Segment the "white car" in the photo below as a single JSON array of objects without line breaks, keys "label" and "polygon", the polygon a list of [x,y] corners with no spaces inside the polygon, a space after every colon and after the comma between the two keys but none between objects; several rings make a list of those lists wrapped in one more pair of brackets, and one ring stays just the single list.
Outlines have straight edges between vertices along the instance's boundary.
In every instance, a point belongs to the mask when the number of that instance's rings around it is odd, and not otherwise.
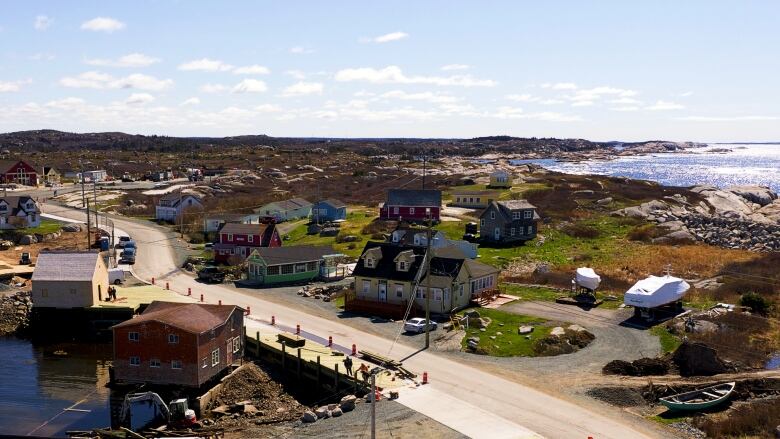
[{"label": "white car", "polygon": [[[406,321],[404,325],[404,330],[407,332],[417,333],[421,333],[425,332],[426,326],[426,319],[422,318],[413,318]],[[432,321],[428,321],[428,327],[429,331],[434,331],[437,327],[437,323]]]}]

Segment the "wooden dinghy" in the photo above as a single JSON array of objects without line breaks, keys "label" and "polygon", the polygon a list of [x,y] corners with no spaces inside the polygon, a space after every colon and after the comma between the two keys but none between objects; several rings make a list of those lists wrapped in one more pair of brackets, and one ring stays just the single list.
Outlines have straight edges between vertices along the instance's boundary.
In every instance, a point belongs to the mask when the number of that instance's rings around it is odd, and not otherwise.
[{"label": "wooden dinghy", "polygon": [[735,382],[729,382],[701,389],[678,394],[663,398],[659,398],[660,403],[672,410],[689,411],[706,409],[715,406],[724,402],[729,398],[735,387]]}]

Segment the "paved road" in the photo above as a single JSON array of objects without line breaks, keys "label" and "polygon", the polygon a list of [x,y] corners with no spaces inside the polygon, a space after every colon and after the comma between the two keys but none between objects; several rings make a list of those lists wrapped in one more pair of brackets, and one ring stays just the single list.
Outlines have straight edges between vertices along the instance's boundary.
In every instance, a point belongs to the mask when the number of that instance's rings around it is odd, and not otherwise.
[{"label": "paved road", "polygon": [[[410,407],[464,434],[477,438],[521,438],[541,436],[551,438],[587,438],[612,439],[670,437],[660,427],[640,419],[624,416],[618,411],[603,408],[597,411],[463,364],[450,360],[431,352],[420,352],[407,345],[395,344],[391,340],[362,332],[340,322],[310,315],[301,310],[264,300],[250,290],[241,290],[222,285],[204,285],[178,269],[177,249],[187,248],[186,244],[152,224],[125,219],[114,218],[115,226],[128,232],[139,244],[138,256],[134,271],[142,279],[156,278],[160,282],[169,282],[172,289],[183,292],[192,287],[193,295],[204,294],[206,302],[215,303],[219,300],[223,302],[251,308],[251,318],[260,320],[261,325],[272,315],[276,316],[277,323],[290,326],[301,324],[303,331],[325,338],[330,334],[336,343],[346,347],[355,342],[358,347],[401,359],[410,370],[429,372],[430,383],[423,391],[398,399],[403,404],[405,398]],[[83,220],[83,212],[56,207],[58,215]]]}]

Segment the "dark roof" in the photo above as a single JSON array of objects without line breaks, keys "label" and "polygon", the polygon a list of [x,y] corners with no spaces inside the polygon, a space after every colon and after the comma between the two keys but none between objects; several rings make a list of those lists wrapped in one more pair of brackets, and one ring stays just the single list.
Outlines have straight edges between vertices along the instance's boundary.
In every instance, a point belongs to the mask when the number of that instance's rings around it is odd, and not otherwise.
[{"label": "dark roof", "polygon": [[0,173],[5,173],[11,169],[12,167],[21,162],[22,163],[32,168],[36,169],[36,173],[37,172],[37,168],[22,160],[0,160]]},{"label": "dark roof", "polygon": [[269,228],[273,228],[275,224],[267,224],[265,223],[257,224],[227,223],[220,228],[219,232],[222,233],[240,235],[263,235]]},{"label": "dark roof", "polygon": [[276,265],[315,261],[319,260],[324,256],[338,253],[330,246],[289,246],[287,247],[261,247],[254,250],[253,254],[255,253],[263,259],[266,265]]},{"label": "dark roof", "polygon": [[433,257],[431,260],[431,271],[434,276],[444,276],[454,278],[457,276],[464,262],[464,259],[459,259],[440,257]]},{"label": "dark roof", "polygon": [[464,263],[472,277],[480,277],[488,275],[488,274],[497,273],[501,270],[497,268],[489,265],[472,259],[466,259]]},{"label": "dark roof", "polygon": [[294,210],[309,207],[313,204],[302,198],[294,198],[292,199],[276,202],[274,203],[282,209],[285,210]]},{"label": "dark roof", "polygon": [[[368,242],[365,247],[361,255],[369,250],[377,247],[381,249],[382,257],[378,262],[375,268],[366,268],[362,257],[358,259],[353,275],[357,276],[406,281],[414,280],[424,257],[425,248],[399,245],[382,242]],[[412,251],[416,257],[409,270],[405,272],[396,270],[396,264],[394,260],[398,254],[405,251]]]},{"label": "dark roof", "polygon": [[434,206],[438,207],[441,206],[441,191],[437,190],[419,190],[397,189],[392,189],[388,191],[386,205],[399,206],[422,206],[429,207]]},{"label": "dark roof", "polygon": [[498,201],[497,203],[511,210],[524,209],[536,209],[536,207],[526,200],[522,199],[523,200],[514,200]]},{"label": "dark roof", "polygon": [[183,199],[189,196],[201,201],[201,198],[197,195],[190,193],[182,193],[175,191],[163,195],[160,199],[160,201],[173,201],[177,204],[180,199]]},{"label": "dark roof", "polygon": [[33,210],[29,211],[21,206],[21,203],[27,203],[32,198],[28,196],[9,196],[7,197],[0,197],[0,201],[4,201],[11,209],[10,214],[15,215],[21,210],[25,212],[38,212],[38,206],[36,202]]},{"label": "dark roof", "polygon": [[346,204],[339,200],[333,199],[326,199],[318,202],[317,204],[326,204],[331,206],[332,207],[337,209],[346,207]]},{"label": "dark roof", "polygon": [[33,281],[91,281],[94,277],[95,271],[100,253],[94,252],[53,252],[41,252],[38,256],[32,278]]},{"label": "dark roof", "polygon": [[512,212],[517,210],[526,209],[533,209],[534,211],[533,219],[536,220],[540,219],[535,206],[530,203],[526,200],[509,200],[505,201],[491,201],[486,209],[480,214],[480,218],[484,216],[493,206],[504,218],[508,222],[513,221]]},{"label": "dark roof", "polygon": [[220,305],[193,303],[181,303],[154,301],[139,316],[116,325],[111,329],[132,326],[146,322],[154,321],[192,333],[200,334],[223,325],[230,317],[235,310],[240,308],[234,305]]},{"label": "dark roof", "polygon": [[249,214],[227,213],[216,213],[214,214],[209,214],[205,216],[206,220],[217,220],[234,221],[241,220],[246,217],[254,214]]}]

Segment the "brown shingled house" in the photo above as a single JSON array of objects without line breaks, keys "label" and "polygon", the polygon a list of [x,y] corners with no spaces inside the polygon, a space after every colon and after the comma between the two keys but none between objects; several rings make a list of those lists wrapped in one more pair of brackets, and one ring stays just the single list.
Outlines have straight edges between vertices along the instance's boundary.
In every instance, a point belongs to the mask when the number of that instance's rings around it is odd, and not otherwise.
[{"label": "brown shingled house", "polygon": [[135,318],[113,326],[113,381],[128,383],[147,383],[163,385],[178,385],[190,387],[199,387],[220,375],[234,362],[243,357],[243,308],[230,305],[213,305],[197,303],[176,303],[155,301],[150,304],[143,313]]}]

